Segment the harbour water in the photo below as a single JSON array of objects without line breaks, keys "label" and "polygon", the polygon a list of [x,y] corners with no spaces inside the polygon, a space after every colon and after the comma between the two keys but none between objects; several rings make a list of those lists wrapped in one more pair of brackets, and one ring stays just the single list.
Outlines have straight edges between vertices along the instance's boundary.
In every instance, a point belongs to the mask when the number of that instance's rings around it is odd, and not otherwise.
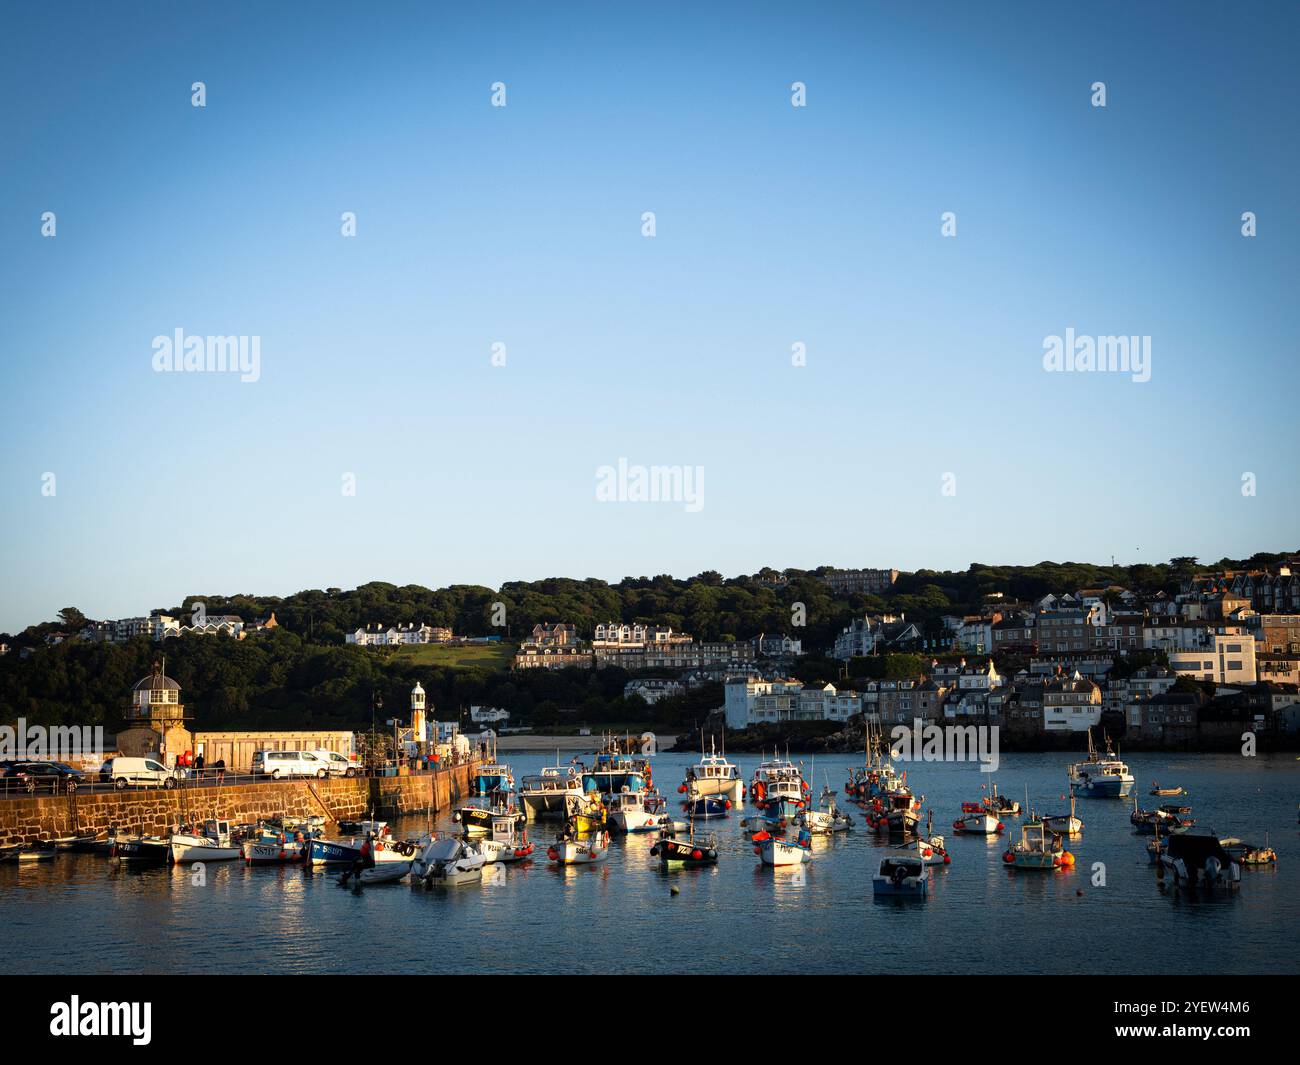
[{"label": "harbour water", "polygon": [[[1001,838],[960,837],[950,829],[963,801],[978,801],[989,778],[970,763],[913,763],[908,781],[934,811],[934,832],[946,835],[953,864],[933,871],[929,900],[903,903],[872,899],[871,876],[885,842],[866,830],[861,812],[849,805],[856,829],[846,836],[813,841],[814,862],[793,871],[761,868],[737,816],[706,823],[719,839],[721,858],[717,867],[665,873],[650,855],[651,836],[615,837],[605,864],[557,870],[544,857],[555,823],[530,826],[538,857],[525,865],[491,868],[482,883],[427,891],[402,884],[370,887],[359,895],[337,887],[335,871],[249,867],[237,862],[210,863],[200,885],[189,867],[132,870],[92,855],[60,855],[54,862],[0,865],[0,918],[6,971],[13,973],[656,973],[1296,973],[1295,932],[1300,925],[1300,855],[1297,820],[1300,765],[1292,755],[1139,755],[1129,759],[1140,804],[1148,808],[1163,801],[1147,795],[1153,781],[1185,787],[1199,827],[1274,847],[1277,866],[1245,869],[1238,893],[1193,898],[1158,884],[1144,845],[1127,820],[1132,800],[1079,799],[1085,832],[1068,846],[1078,859],[1073,870],[1029,875],[1005,869],[999,855],[1018,834],[1019,819],[1007,817]],[[1060,754],[1005,755],[996,777],[1001,793],[1049,813],[1066,810],[1066,757]],[[827,778],[837,790],[861,756],[801,758],[815,795]],[[697,758],[673,754],[654,758],[655,784],[675,802],[684,767]],[[517,780],[555,757],[511,755]],[[425,831],[424,817],[393,822],[397,836]],[[759,757],[734,756],[747,782]],[[1094,886],[1096,862],[1104,865],[1105,886]],[[455,828],[444,815],[435,827]]]}]

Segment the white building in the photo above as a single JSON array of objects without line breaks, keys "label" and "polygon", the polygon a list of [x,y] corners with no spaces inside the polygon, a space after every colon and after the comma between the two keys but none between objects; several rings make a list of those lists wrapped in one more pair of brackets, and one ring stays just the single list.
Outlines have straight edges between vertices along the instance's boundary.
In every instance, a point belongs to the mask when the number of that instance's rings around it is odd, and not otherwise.
[{"label": "white building", "polygon": [[1253,685],[1257,680],[1255,649],[1255,641],[1251,636],[1214,634],[1208,637],[1213,644],[1201,650],[1174,651],[1169,654],[1169,666],[1175,673],[1195,679],[1212,681],[1220,685]]},{"label": "white building", "polygon": [[760,697],[774,694],[787,696],[797,703],[798,694],[802,687],[802,683],[794,679],[765,680],[753,676],[728,678],[724,684],[724,711],[727,729],[743,729],[755,722],[754,712],[757,701]]},{"label": "white building", "polygon": [[473,705],[470,709],[470,719],[477,724],[493,724],[498,723],[505,724],[510,718],[509,712],[501,708]]},{"label": "white building", "polygon": [[404,625],[368,625],[345,634],[345,643],[361,646],[390,646],[413,645],[450,642],[452,638],[452,629],[445,627],[432,626],[422,623],[418,625],[409,623]]}]

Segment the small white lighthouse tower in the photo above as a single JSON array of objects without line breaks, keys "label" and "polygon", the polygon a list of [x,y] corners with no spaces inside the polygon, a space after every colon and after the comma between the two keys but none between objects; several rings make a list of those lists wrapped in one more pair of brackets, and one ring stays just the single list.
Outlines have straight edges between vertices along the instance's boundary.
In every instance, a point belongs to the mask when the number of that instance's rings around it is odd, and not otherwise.
[{"label": "small white lighthouse tower", "polygon": [[413,741],[418,744],[427,742],[428,737],[426,717],[426,694],[421,684],[417,681],[410,694],[411,729]]}]

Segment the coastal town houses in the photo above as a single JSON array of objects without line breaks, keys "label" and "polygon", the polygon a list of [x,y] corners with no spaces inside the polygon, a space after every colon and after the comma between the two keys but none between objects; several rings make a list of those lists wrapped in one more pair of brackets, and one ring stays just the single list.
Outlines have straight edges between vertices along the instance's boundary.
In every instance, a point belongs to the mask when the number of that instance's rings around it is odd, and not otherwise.
[{"label": "coastal town houses", "polygon": [[783,659],[792,659],[803,654],[801,641],[786,635],[761,633],[751,641],[757,656],[766,658]]},{"label": "coastal town houses", "polygon": [[375,623],[352,631],[345,634],[345,643],[360,646],[394,646],[448,643],[453,639],[452,630],[446,627],[409,623],[397,625],[387,625]]},{"label": "coastal town houses", "polygon": [[1247,601],[1257,613],[1300,614],[1300,572],[1297,572],[1299,560],[1294,558],[1267,566],[1245,570],[1230,570],[1196,574],[1184,581],[1181,591],[1185,594],[1210,594],[1226,592]]},{"label": "coastal town houses", "polygon": [[1300,653],[1300,614],[1258,614],[1253,625],[1258,631],[1257,640],[1259,651],[1272,654]]},{"label": "coastal town houses", "polygon": [[923,645],[923,635],[915,624],[907,622],[904,615],[868,615],[853,619],[836,638],[831,655],[838,660],[846,661],[853,658],[892,650],[909,651]]},{"label": "coastal town houses", "polygon": [[676,696],[685,692],[686,686],[680,681],[667,678],[652,677],[631,680],[625,684],[623,692],[625,698],[637,696],[650,706],[663,699]]}]

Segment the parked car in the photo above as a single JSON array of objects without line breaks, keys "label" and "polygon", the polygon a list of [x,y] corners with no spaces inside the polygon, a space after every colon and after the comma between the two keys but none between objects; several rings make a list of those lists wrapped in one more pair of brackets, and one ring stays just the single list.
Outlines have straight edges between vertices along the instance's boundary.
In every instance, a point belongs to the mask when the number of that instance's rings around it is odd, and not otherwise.
[{"label": "parked car", "polygon": [[253,775],[262,775],[277,779],[284,777],[302,776],[324,778],[330,774],[330,767],[309,751],[275,751],[266,750],[254,752],[251,769]]},{"label": "parked car", "polygon": [[176,773],[152,758],[144,757],[117,756],[107,760],[99,771],[100,781],[110,783],[120,790],[129,786],[160,787],[169,789],[177,787]]},{"label": "parked car", "polygon": [[359,771],[358,764],[339,752],[321,749],[309,752],[325,765],[330,776],[340,775],[353,778]]},{"label": "parked car", "polygon": [[61,790],[75,791],[85,775],[70,765],[56,762],[27,760],[6,762],[0,769],[0,774],[30,792],[47,789],[54,793]]}]

